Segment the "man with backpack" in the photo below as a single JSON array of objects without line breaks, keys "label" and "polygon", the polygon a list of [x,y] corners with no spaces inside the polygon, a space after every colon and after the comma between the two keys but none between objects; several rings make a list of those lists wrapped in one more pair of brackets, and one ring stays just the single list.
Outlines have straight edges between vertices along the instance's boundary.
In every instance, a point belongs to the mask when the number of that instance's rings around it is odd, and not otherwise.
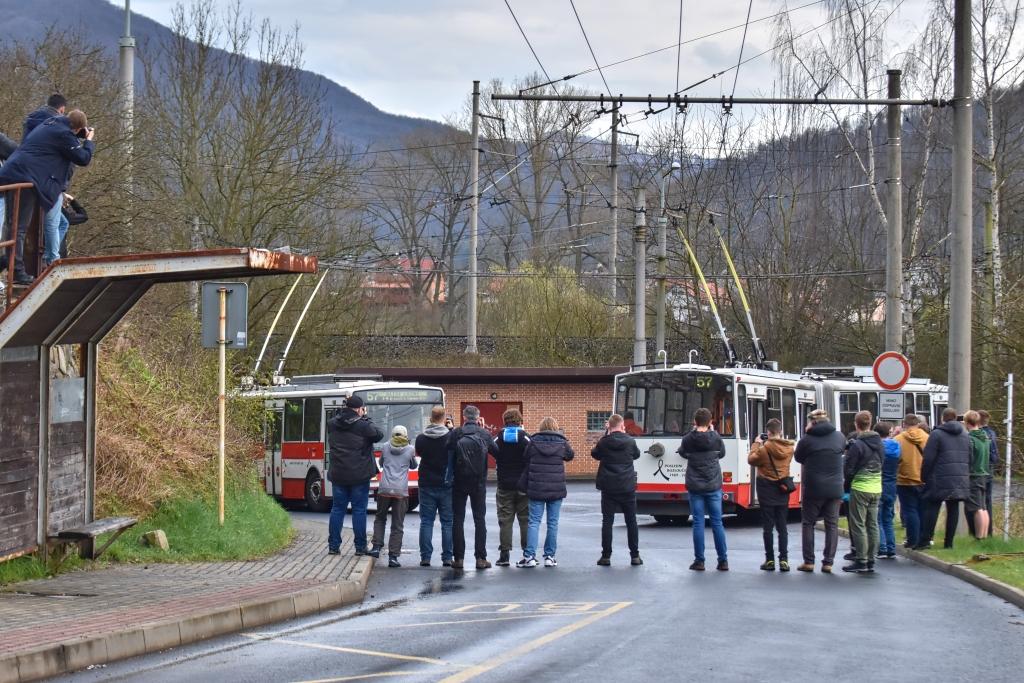
[{"label": "man with backpack", "polygon": [[488,463],[487,454],[497,455],[497,448],[489,432],[480,425],[480,412],[476,406],[468,405],[463,410],[464,426],[452,430],[449,440],[449,450],[454,463],[455,474],[452,495],[454,519],[453,528],[454,559],[452,566],[456,569],[463,569],[466,546],[464,528],[467,498],[470,502],[475,528],[475,553],[477,570],[491,568],[491,563],[487,560],[486,539],[486,480]]}]

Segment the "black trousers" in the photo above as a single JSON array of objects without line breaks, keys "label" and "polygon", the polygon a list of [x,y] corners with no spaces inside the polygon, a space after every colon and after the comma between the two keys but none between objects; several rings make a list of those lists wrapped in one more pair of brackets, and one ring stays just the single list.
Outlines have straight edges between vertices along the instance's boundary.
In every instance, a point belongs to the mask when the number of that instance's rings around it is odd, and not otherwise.
[{"label": "black trousers", "polygon": [[932,501],[922,501],[922,518],[921,545],[928,545],[933,538],[940,509],[944,501],[946,509],[946,523],[944,547],[952,548],[958,525],[960,512],[960,500]]},{"label": "black trousers", "polygon": [[[31,190],[22,191],[20,195],[18,233],[15,248],[15,276],[24,276],[26,272],[24,264],[24,254],[25,238],[31,225],[37,206],[37,200],[35,192]],[[3,241],[10,239],[11,229],[10,217],[13,211],[13,192],[7,192],[5,199],[5,211],[7,215],[0,220],[4,224]],[[8,268],[8,249],[3,247],[0,251],[0,270]]]},{"label": "black trousers", "polygon": [[453,547],[455,560],[464,560],[466,547],[464,527],[465,522],[467,497],[469,499],[475,530],[475,557],[482,559],[487,558],[486,541],[486,481],[481,481],[479,485],[468,488],[464,488],[457,485],[453,488],[452,498],[453,504]]},{"label": "black trousers", "polygon": [[763,527],[763,539],[766,559],[774,560],[774,533],[777,529],[779,543],[779,560],[788,560],[788,532],[787,525],[788,505],[762,505],[761,512]]},{"label": "black trousers", "polygon": [[612,553],[613,523],[616,513],[621,512],[627,528],[627,542],[631,556],[639,555],[638,544],[637,503],[635,493],[610,493],[602,491],[601,496],[602,528],[602,555],[609,557]]}]

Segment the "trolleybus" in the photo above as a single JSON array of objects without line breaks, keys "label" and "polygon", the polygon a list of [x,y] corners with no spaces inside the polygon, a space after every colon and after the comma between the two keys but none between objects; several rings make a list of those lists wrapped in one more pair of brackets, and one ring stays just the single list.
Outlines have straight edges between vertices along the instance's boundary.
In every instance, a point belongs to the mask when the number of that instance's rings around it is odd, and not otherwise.
[{"label": "trolleybus", "polygon": [[[627,418],[627,429],[636,439],[642,455],[636,464],[638,478],[637,495],[638,511],[661,522],[682,521],[691,513],[685,485],[686,462],[677,452],[683,436],[691,429],[693,413],[702,406],[711,409],[714,429],[721,435],[727,452],[721,462],[723,477],[723,508],[726,513],[741,514],[759,508],[754,481],[757,471],[746,462],[751,445],[772,418],[781,420],[785,438],[797,440],[802,435],[808,414],[817,407],[824,407],[844,434],[853,431],[853,416],[860,410],[869,410],[876,418],[897,421],[912,411],[933,425],[948,401],[946,388],[924,379],[911,379],[901,391],[889,393],[873,382],[870,367],[809,368],[799,373],[743,367],[717,367],[690,363],[671,366],[635,369],[615,377],[613,409]],[[800,467],[795,461],[790,469],[798,488],[790,495],[789,507],[798,509],[801,500]]]},{"label": "trolleybus", "polygon": [[[327,421],[343,408],[347,399],[355,394],[363,400],[368,415],[388,440],[395,425],[407,427],[410,443],[414,441],[428,423],[432,407],[444,404],[445,397],[442,389],[413,382],[387,382],[378,377],[334,375],[295,376],[287,383],[278,386],[264,387],[246,393],[264,400],[265,409],[263,476],[267,493],[283,501],[304,502],[310,510],[327,511],[331,507],[332,486],[327,476],[329,460]],[[410,474],[410,511],[418,505],[418,473],[414,469]],[[375,495],[379,477],[371,481],[371,494]],[[379,462],[381,443],[375,444],[374,453]]]}]

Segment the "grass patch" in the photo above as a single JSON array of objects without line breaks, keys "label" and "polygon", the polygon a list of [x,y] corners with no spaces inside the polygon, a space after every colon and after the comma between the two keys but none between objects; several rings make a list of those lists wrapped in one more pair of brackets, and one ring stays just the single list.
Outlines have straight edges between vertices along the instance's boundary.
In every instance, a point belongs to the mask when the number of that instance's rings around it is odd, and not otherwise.
[{"label": "grass patch", "polygon": [[[1005,542],[1000,538],[991,538],[979,540],[968,537],[962,538],[958,537],[952,549],[932,548],[928,553],[946,562],[962,564],[974,570],[1018,588],[1024,589],[1024,539],[1011,539]],[[973,560],[976,555],[989,556],[989,560]]]},{"label": "grass patch", "polygon": [[[104,555],[112,561],[133,563],[244,560],[267,556],[285,547],[292,537],[289,515],[273,499],[261,491],[239,487],[229,487],[226,493],[224,527],[218,525],[216,498],[202,495],[184,495],[172,498],[159,505],[156,511],[124,534]],[[142,534],[160,528],[166,533],[170,547],[168,553],[141,544]]]},{"label": "grass patch", "polygon": [[30,555],[20,557],[0,564],[0,585],[42,578],[47,577],[47,571],[44,563],[34,556]]}]

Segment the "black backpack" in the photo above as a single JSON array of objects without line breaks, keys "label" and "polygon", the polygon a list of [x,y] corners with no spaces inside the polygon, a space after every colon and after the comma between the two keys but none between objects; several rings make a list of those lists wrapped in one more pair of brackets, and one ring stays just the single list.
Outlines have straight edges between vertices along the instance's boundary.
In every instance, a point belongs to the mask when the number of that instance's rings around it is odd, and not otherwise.
[{"label": "black backpack", "polygon": [[473,434],[463,433],[455,444],[455,479],[460,482],[472,482],[480,480],[486,472],[486,463],[487,449],[481,442],[480,438]]}]

